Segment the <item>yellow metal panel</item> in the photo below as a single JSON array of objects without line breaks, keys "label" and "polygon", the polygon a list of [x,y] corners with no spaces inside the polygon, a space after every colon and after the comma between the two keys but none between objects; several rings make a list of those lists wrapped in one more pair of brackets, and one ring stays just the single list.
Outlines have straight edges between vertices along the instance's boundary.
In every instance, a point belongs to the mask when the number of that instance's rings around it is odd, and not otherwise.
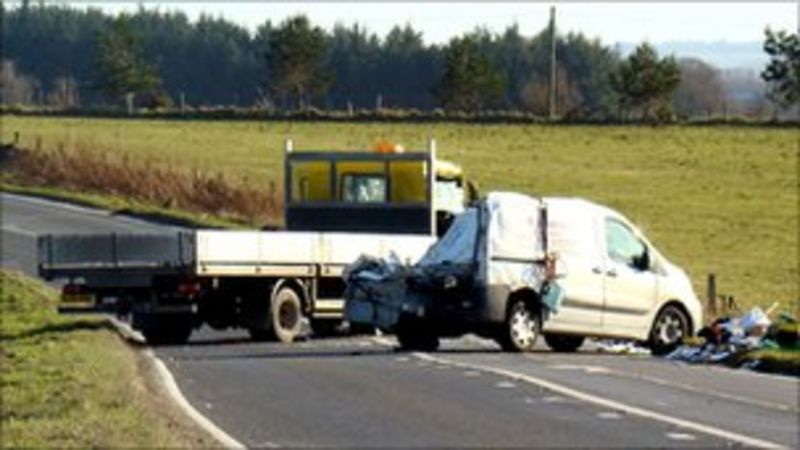
[{"label": "yellow metal panel", "polygon": [[427,178],[425,172],[425,161],[395,161],[390,164],[391,190],[391,197],[393,203],[424,203],[426,200],[426,190]]},{"label": "yellow metal panel", "polygon": [[330,164],[325,161],[313,161],[309,162],[300,162],[292,164],[292,201],[296,202],[311,201],[331,201],[332,197],[331,189],[330,170]]}]

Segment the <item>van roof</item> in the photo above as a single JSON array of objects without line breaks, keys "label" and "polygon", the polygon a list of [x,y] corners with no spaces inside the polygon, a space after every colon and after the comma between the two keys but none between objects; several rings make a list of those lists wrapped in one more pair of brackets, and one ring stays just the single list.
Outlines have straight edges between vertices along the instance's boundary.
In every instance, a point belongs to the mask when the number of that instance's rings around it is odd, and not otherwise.
[{"label": "van roof", "polygon": [[585,212],[606,213],[616,213],[608,207],[583,198],[575,197],[542,197],[548,207],[552,206],[561,209],[574,210],[577,212],[581,211]]}]

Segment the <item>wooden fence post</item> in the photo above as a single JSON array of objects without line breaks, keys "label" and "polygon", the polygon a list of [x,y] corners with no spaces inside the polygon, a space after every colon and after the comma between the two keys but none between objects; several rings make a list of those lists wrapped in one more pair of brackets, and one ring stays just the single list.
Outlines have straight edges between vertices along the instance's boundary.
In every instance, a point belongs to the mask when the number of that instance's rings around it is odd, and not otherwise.
[{"label": "wooden fence post", "polygon": [[716,315],[717,311],[717,302],[716,300],[717,296],[716,277],[714,273],[709,273],[707,281],[707,307],[710,314]]}]

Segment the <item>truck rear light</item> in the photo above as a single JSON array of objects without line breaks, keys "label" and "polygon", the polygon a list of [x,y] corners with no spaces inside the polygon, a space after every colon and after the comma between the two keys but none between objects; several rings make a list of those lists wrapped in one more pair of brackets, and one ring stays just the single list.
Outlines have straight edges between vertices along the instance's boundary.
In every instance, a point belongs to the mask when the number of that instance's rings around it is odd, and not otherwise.
[{"label": "truck rear light", "polygon": [[177,293],[183,296],[190,297],[199,294],[202,288],[201,284],[199,280],[182,280],[177,286]]},{"label": "truck rear light", "polygon": [[62,296],[74,295],[78,295],[86,293],[86,290],[84,285],[70,283],[66,284],[62,288],[62,293],[61,291]]}]

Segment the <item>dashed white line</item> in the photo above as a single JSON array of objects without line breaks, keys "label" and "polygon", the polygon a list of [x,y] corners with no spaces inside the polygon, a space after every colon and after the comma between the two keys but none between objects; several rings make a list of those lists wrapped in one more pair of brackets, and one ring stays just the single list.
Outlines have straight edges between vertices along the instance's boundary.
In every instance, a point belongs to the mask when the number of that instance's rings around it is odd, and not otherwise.
[{"label": "dashed white line", "polygon": [[693,441],[697,439],[694,435],[686,433],[674,432],[668,432],[664,434],[668,438],[673,440],[686,441]]},{"label": "dashed white line", "polygon": [[517,386],[513,383],[508,381],[501,381],[497,383],[496,382],[495,387],[503,389],[512,389],[516,387]]},{"label": "dashed white line", "polygon": [[578,390],[536,377],[500,368],[475,364],[471,364],[455,361],[424,353],[413,353],[419,359],[433,363],[447,364],[463,369],[479,370],[484,372],[507,377],[513,380],[534,384],[559,394],[609,409],[661,422],[728,440],[738,442],[746,446],[765,448],[786,448],[780,444],[700,423],[641,408]]},{"label": "dashed white line", "polygon": [[611,411],[607,411],[605,412],[601,412],[596,414],[597,417],[602,419],[611,420],[616,420],[621,419],[622,415],[616,412]]}]

